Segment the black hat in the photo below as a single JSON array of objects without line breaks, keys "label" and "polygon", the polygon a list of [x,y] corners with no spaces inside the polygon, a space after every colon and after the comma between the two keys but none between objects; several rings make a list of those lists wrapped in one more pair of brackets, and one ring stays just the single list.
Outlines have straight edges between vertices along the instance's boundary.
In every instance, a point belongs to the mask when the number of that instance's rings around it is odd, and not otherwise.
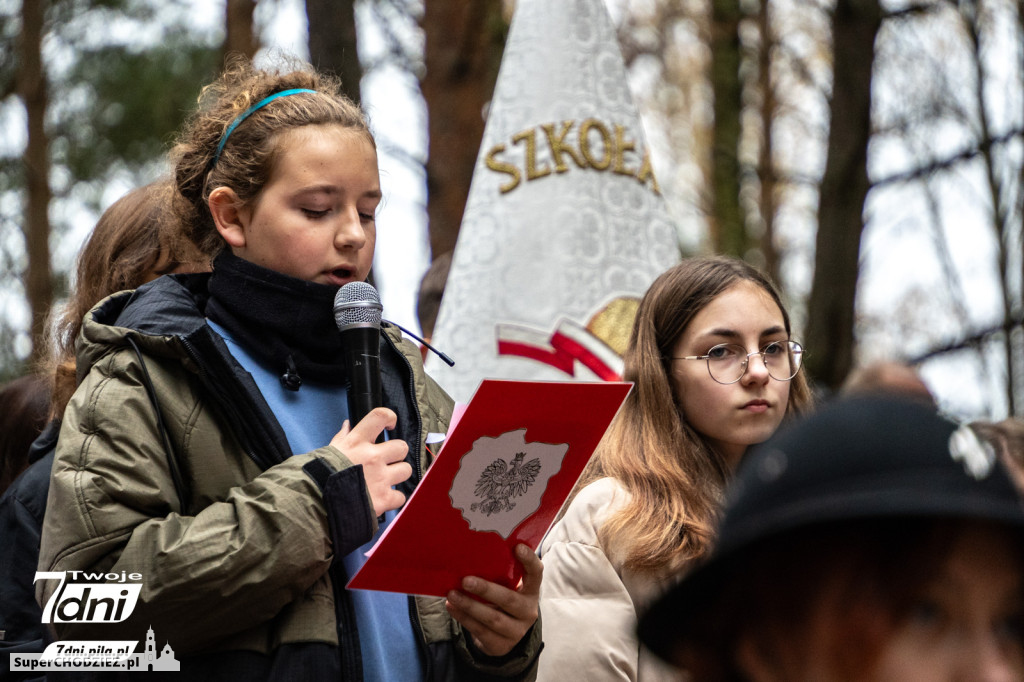
[{"label": "black hat", "polygon": [[883,517],[936,517],[984,519],[1024,526],[1024,512],[1018,492],[991,447],[979,441],[972,431],[939,416],[931,405],[899,398],[864,397],[838,400],[785,428],[745,458],[727,492],[727,499],[714,550],[705,561],[651,607],[639,622],[640,640],[658,655],[668,659],[690,620],[699,618],[697,604],[714,605],[724,569],[755,542],[800,528],[823,523]]}]

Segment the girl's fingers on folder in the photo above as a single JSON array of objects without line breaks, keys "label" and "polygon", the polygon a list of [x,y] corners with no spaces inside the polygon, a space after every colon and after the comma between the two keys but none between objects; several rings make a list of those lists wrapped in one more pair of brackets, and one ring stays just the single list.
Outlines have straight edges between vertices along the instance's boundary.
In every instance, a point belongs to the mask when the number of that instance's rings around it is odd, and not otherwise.
[{"label": "girl's fingers on folder", "polygon": [[543,572],[543,565],[538,555],[525,544],[519,544],[516,548],[516,553],[517,557],[524,568],[524,573],[522,581],[518,591],[521,594],[531,594],[535,596],[539,596]]},{"label": "girl's fingers on folder", "polygon": [[536,554],[525,545],[519,544],[515,553],[525,569],[522,582],[517,590],[511,590],[495,583],[475,577],[466,577],[462,584],[464,591],[476,596],[479,600],[454,590],[448,594],[447,608],[451,614],[469,633],[475,646],[488,656],[501,656],[509,653],[522,638],[527,634],[538,618],[538,599],[543,570],[543,566]]}]

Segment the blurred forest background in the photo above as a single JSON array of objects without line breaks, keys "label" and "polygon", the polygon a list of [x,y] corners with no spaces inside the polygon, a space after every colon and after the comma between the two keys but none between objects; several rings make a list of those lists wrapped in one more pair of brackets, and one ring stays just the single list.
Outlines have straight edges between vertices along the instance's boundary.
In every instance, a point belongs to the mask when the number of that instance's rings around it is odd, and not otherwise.
[{"label": "blurred forest background", "polygon": [[[678,224],[682,254],[715,252],[739,256],[769,271],[786,293],[799,338],[809,350],[806,367],[823,391],[838,387],[856,365],[890,358],[915,364],[948,412],[966,418],[1024,414],[1024,239],[1024,1],[1009,0],[608,0],[663,193]],[[307,26],[304,58],[339,75],[357,101],[371,80],[387,72],[413,85],[410,125],[423,127],[422,144],[411,146],[372,115],[381,151],[397,157],[423,189],[421,212],[426,248],[412,280],[453,249],[514,4],[499,0],[254,0],[202,3],[180,0],[0,0],[0,382],[23,373],[41,356],[47,315],[65,296],[82,229],[125,190],[159,176],[173,132],[229,51],[257,55],[273,49],[273,28],[287,14]],[[194,20],[199,8],[220,17],[212,25]],[[400,113],[375,105],[386,118]]]}]

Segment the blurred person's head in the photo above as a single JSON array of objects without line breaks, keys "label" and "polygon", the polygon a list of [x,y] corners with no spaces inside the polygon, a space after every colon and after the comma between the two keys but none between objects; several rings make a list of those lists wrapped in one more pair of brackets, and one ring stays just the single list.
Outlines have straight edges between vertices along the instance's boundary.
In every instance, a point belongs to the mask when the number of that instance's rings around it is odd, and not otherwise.
[{"label": "blurred person's head", "polygon": [[0,387],[0,494],[4,491],[17,476],[27,467],[29,447],[42,430],[46,424],[50,399],[50,384],[44,377],[34,374],[29,374],[12,380]]},{"label": "blurred person's head", "polygon": [[900,395],[910,398],[916,398],[934,405],[935,397],[916,369],[909,365],[895,361],[877,361],[858,368],[851,372],[841,387],[841,393],[845,395],[865,395],[869,394]]},{"label": "blurred person's head", "polygon": [[183,233],[170,210],[173,187],[169,177],[126,192],[104,211],[79,253],[70,297],[61,310],[54,326],[54,378],[51,417],[60,417],[75,388],[75,357],[74,346],[86,314],[101,300],[119,291],[133,289],[164,274],[183,272],[209,271],[209,256],[203,254]]},{"label": "blurred person's head", "polygon": [[435,257],[421,280],[418,293],[416,310],[423,336],[427,341],[431,340],[434,330],[440,305],[451,265],[452,253],[448,252]]},{"label": "blurred person's head", "polygon": [[684,668],[699,680],[817,680],[1024,680],[1024,641],[1020,626],[1024,611],[1024,516],[1019,497],[1002,464],[969,433],[936,414],[934,408],[913,399],[875,396],[839,400],[788,428],[749,454],[730,488],[716,548],[708,558],[641,619],[641,640],[658,654]]}]

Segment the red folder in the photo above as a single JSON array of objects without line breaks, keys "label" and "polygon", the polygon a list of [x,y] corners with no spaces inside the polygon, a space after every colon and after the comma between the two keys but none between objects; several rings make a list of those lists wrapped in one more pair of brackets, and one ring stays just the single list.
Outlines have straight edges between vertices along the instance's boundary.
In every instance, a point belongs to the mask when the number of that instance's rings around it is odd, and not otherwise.
[{"label": "red folder", "polygon": [[521,566],[512,553],[519,542],[536,549],[633,384],[625,382],[561,382],[484,380],[459,418],[452,425],[440,453],[397,517],[369,552],[364,566],[350,579],[347,588],[442,596],[459,587],[463,576],[477,576],[515,589],[521,579]]}]

